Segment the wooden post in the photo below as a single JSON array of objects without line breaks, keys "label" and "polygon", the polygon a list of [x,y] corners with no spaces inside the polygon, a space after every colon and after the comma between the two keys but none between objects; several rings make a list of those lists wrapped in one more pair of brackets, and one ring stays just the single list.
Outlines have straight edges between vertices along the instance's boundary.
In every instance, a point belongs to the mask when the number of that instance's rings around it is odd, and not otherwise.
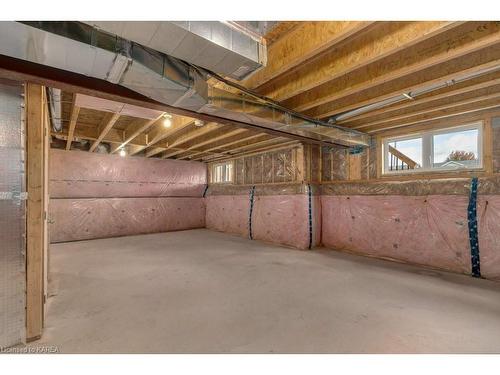
[{"label": "wooden post", "polygon": [[491,116],[487,115],[483,122],[483,161],[484,163],[483,168],[487,174],[493,174],[493,131],[491,121]]},{"label": "wooden post", "polygon": [[32,341],[41,337],[43,325],[44,262],[44,171],[45,149],[44,145],[45,129],[45,117],[44,87],[36,84],[27,83],[26,88],[26,140],[27,144],[26,153],[26,180],[28,197],[27,204],[27,222],[26,229],[27,233],[26,266],[27,287],[26,294],[26,341]]}]

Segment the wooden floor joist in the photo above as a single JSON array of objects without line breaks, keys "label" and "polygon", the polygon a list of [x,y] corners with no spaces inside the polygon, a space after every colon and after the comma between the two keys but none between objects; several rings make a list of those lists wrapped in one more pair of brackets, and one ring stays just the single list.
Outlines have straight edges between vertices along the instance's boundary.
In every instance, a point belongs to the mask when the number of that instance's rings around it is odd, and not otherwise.
[{"label": "wooden floor joist", "polygon": [[89,150],[89,152],[94,152],[97,147],[108,133],[116,122],[119,119],[120,115],[119,113],[113,113],[109,112],[111,113],[107,113],[99,127],[99,134],[97,138],[92,144]]},{"label": "wooden floor joist", "polygon": [[440,94],[432,95],[424,95],[423,98],[417,97],[411,100],[408,100],[400,104],[392,105],[376,110],[371,110],[366,113],[337,122],[339,125],[353,128],[366,122],[366,119],[375,120],[387,117],[393,114],[400,114],[404,111],[409,111],[416,107],[421,108],[424,104],[429,106],[430,109],[436,103],[440,103],[444,100],[451,100],[455,101],[463,95],[468,94],[474,94],[483,90],[493,88],[496,86],[500,86],[500,69],[494,76],[499,78],[491,78],[479,83],[457,89],[453,89],[454,85],[450,85],[450,89]]},{"label": "wooden floor joist", "polygon": [[[236,129],[234,130],[230,130],[225,132],[221,135],[213,137],[209,137],[208,139],[202,141],[196,142],[192,145],[188,147],[185,151],[196,150],[194,151],[199,151],[199,148],[205,145],[225,139],[235,135],[239,135],[248,131],[244,129]],[[177,159],[181,160],[183,159],[190,158],[190,155],[186,155],[181,157],[177,157]]]},{"label": "wooden floor joist", "polygon": [[[462,22],[449,22],[433,21],[431,22],[402,22],[380,23],[370,28],[370,33],[366,33],[360,37],[342,47],[332,50],[329,55],[325,56],[321,59],[314,60],[314,63],[302,65],[299,71],[295,72],[293,77],[283,78],[283,82],[277,82],[273,85],[267,85],[265,90],[259,92],[278,101],[282,102],[339,78],[344,75],[362,69],[383,59],[395,55],[424,41],[438,36],[463,24]],[[300,111],[308,108],[301,106],[292,107]]]},{"label": "wooden floor joist", "polygon": [[203,157],[199,156],[204,154],[214,150],[223,150],[221,149],[232,151],[228,147],[236,144],[243,143],[249,144],[255,142],[254,139],[262,138],[267,136],[267,134],[254,134],[246,137],[242,137],[236,140],[232,140],[228,142],[218,144],[218,145],[210,147],[201,151],[196,152],[190,155],[192,160],[199,160]]},{"label": "wooden floor joist", "polygon": [[167,146],[167,150],[164,155],[160,156],[163,158],[168,158],[176,155],[181,152],[175,151],[171,152],[167,152],[169,148],[172,148],[188,142],[199,137],[205,136],[210,134],[223,128],[219,125],[214,123],[209,123],[200,128],[196,128],[191,132],[182,136],[181,136],[172,143]]},{"label": "wooden floor joist", "polygon": [[156,123],[162,119],[163,115],[161,115],[155,119],[147,120],[143,120],[141,125],[134,129],[130,127],[132,129],[126,129],[124,132],[124,139],[122,143],[117,147],[115,147],[112,153],[118,150],[124,148],[128,144],[138,137],[143,133],[148,130]]},{"label": "wooden floor joist", "polygon": [[346,79],[344,84],[335,83],[333,92],[331,87],[327,85],[316,91],[307,95],[307,99],[299,97],[295,97],[284,104],[299,111],[304,111],[310,116],[322,118],[327,117],[339,112],[333,103],[337,102],[338,100],[355,94],[362,98],[361,93],[365,90],[379,86],[388,82],[399,80],[403,80],[412,75],[425,70],[439,65],[443,66],[443,71],[447,71],[447,65],[451,60],[458,59],[467,59],[467,56],[486,49],[491,48],[500,47],[500,32],[499,32],[461,47],[447,50],[433,57],[396,70],[392,70],[387,73],[363,80],[361,75],[358,75],[358,83],[352,83]]},{"label": "wooden floor joist", "polygon": [[391,124],[404,121],[409,118],[416,117],[423,115],[428,115],[433,113],[464,106],[465,105],[472,105],[474,104],[478,107],[482,107],[484,102],[493,102],[497,101],[500,105],[500,91],[497,92],[461,101],[453,101],[450,103],[445,105],[428,108],[419,111],[413,112],[398,116],[392,117],[378,121],[370,122],[365,123],[354,128],[363,130],[366,129],[370,130],[375,129],[384,129],[384,125]]},{"label": "wooden floor joist", "polygon": [[[165,128],[161,120],[155,123],[152,129],[148,132],[146,136],[147,140],[147,144],[143,147],[136,147],[128,153],[130,155],[134,155],[146,149],[146,157],[149,157],[155,155],[160,152],[165,151],[167,144],[158,145],[158,143],[171,136],[189,127],[194,123],[194,119],[188,117],[180,116],[173,116],[172,120],[172,124],[169,128]],[[153,150],[158,150],[161,149],[161,151],[153,154]]]},{"label": "wooden floor joist", "polygon": [[[383,92],[379,91],[369,98],[360,98],[356,101],[346,100],[345,103],[339,102],[335,108],[333,108],[334,104],[328,104],[333,107],[328,112],[324,112],[323,115],[328,116],[332,116],[346,112],[375,103],[376,103],[401,94],[431,87],[434,85],[461,78],[461,77],[473,75],[480,72],[498,67],[500,64],[500,58],[499,58],[464,69],[460,69],[450,73],[444,73],[433,77],[425,76],[425,78],[419,79],[420,82],[413,84],[406,84],[392,90],[388,90]],[[450,68],[444,68],[443,73]]]},{"label": "wooden floor joist", "polygon": [[258,71],[249,78],[243,82],[243,85],[254,90],[274,79],[284,74],[289,74],[297,68],[314,59],[317,59],[326,52],[336,47],[340,44],[345,43],[374,24],[374,22],[356,21],[320,22],[305,22],[300,24],[292,31],[277,41],[268,48],[268,62],[266,66]]}]

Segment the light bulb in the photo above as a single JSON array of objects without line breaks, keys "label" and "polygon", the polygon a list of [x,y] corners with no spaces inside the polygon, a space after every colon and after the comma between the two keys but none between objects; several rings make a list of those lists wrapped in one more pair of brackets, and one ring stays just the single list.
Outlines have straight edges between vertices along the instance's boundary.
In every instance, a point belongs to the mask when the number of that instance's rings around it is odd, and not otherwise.
[{"label": "light bulb", "polygon": [[126,155],[126,151],[123,149],[122,148],[119,152],[119,154],[121,157],[125,157]]},{"label": "light bulb", "polygon": [[167,128],[171,127],[172,123],[172,121],[171,116],[167,115],[165,115],[163,121],[163,125],[166,129]]}]

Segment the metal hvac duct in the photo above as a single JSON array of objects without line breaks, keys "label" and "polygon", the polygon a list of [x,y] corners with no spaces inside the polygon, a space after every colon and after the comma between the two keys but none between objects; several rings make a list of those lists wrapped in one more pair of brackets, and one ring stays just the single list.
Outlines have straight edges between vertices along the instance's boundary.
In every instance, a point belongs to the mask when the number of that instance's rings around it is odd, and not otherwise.
[{"label": "metal hvac duct", "polygon": [[336,126],[329,126],[290,112],[260,98],[256,98],[241,91],[235,93],[234,87],[231,91],[210,86],[207,81],[207,74],[194,66],[183,61],[126,39],[99,30],[86,24],[75,22],[0,22],[0,54],[108,81],[125,87],[162,103],[201,113],[205,113],[220,117],[239,121],[306,137],[328,143],[350,146],[368,146],[370,137],[364,133]]},{"label": "metal hvac duct", "polygon": [[85,23],[120,37],[140,44],[144,46],[183,60],[225,76],[240,80],[245,78],[266,64],[267,58],[266,46],[260,38],[230,24],[216,21],[90,21]]}]

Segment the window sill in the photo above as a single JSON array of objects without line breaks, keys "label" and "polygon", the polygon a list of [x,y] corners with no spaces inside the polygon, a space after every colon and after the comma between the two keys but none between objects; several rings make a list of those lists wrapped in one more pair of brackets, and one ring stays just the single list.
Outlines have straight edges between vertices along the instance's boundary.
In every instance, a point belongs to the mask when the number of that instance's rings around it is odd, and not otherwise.
[{"label": "window sill", "polygon": [[410,172],[385,172],[381,174],[380,178],[384,179],[388,179],[400,177],[413,177],[424,178],[428,176],[436,176],[455,177],[475,175],[483,175],[489,172],[483,167],[472,169],[464,169],[442,170],[430,170]]}]

